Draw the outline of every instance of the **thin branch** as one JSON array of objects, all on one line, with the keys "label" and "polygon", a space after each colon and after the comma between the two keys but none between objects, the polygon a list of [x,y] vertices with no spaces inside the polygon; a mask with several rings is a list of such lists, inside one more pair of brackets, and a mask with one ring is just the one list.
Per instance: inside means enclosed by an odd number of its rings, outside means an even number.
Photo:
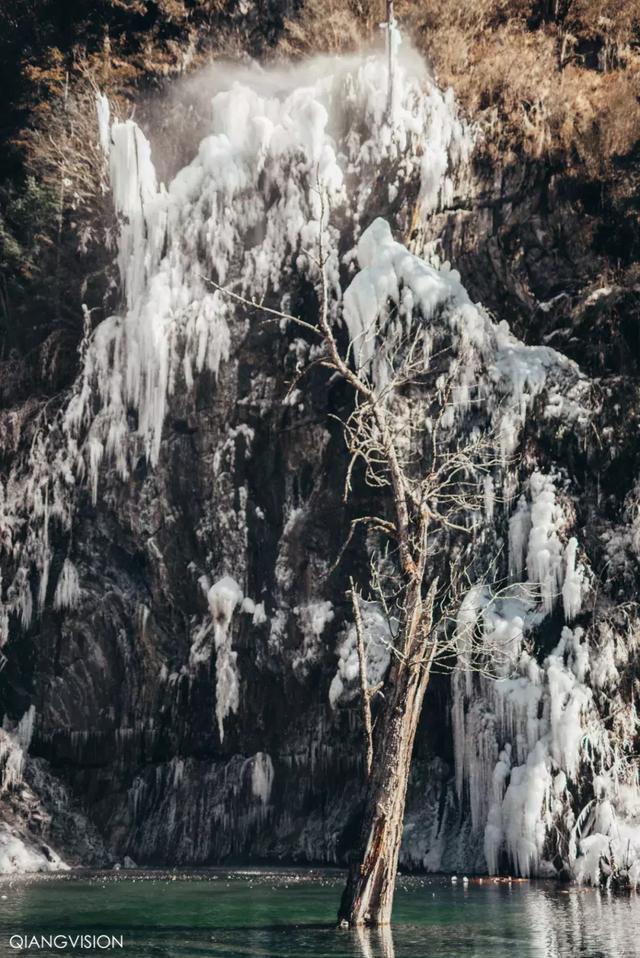
[{"label": "thin branch", "polygon": [[321,336],[319,328],[293,315],[280,310],[273,309],[253,299],[249,299],[231,290],[227,287],[222,286],[210,278],[199,273],[200,278],[206,283],[212,287],[240,304],[269,314],[281,320],[294,323],[317,336]]}]

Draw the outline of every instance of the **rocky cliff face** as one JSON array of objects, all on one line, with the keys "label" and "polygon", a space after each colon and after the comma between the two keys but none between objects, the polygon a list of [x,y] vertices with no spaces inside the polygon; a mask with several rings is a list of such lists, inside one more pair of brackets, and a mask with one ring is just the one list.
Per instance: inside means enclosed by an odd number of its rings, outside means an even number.
[{"label": "rocky cliff face", "polygon": [[[387,120],[388,81],[380,61],[345,61],[217,84],[212,133],[166,193],[158,188],[147,141],[132,122],[111,124],[104,100],[99,103],[104,148],[120,225],[120,308],[85,340],[77,385],[45,407],[33,400],[2,415],[7,480],[3,487],[5,666],[1,673],[5,722],[0,748],[7,830],[42,863],[108,863],[128,856],[140,864],[261,860],[344,861],[356,832],[362,786],[361,719],[345,661],[350,624],[345,584],[367,564],[365,542],[355,541],[334,570],[352,516],[367,506],[364,489],[346,506],[342,496],[346,460],[337,416],[349,410],[349,392],[315,368],[299,385],[293,381],[313,353],[308,337],[250,305],[231,302],[216,284],[307,318],[317,309],[313,264],[305,252],[323,236],[336,309],[357,268],[352,251],[363,230],[380,214],[416,253],[455,264],[473,300],[481,300],[526,343],[551,345],[583,368],[519,383],[523,409],[476,547],[496,557],[496,596],[505,577],[532,587],[508,607],[476,596],[470,615],[483,631],[512,629],[515,655],[496,694],[492,679],[458,673],[434,679],[417,748],[403,855],[411,867],[571,872],[598,879],[601,858],[635,821],[635,591],[638,571],[637,322],[631,266],[605,285],[596,281],[619,251],[611,236],[592,241],[605,213],[575,183],[529,164],[498,171],[472,159],[470,134],[455,109],[410,57],[398,75],[392,121]],[[328,226],[317,205],[319,189],[333,212]]]}]

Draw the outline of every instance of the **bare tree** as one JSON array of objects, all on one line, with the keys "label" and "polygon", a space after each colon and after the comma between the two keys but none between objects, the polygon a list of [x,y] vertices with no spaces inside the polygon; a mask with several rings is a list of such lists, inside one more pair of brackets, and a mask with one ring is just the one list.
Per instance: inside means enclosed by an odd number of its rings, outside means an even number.
[{"label": "bare tree", "polygon": [[345,499],[349,498],[357,476],[380,507],[354,519],[337,563],[361,530],[366,530],[371,556],[369,581],[363,586],[393,621],[388,672],[379,687],[370,688],[367,675],[365,628],[361,611],[361,595],[352,578],[350,588],[359,660],[367,781],[360,844],[350,870],[338,917],[348,927],[383,926],[390,923],[404,819],[405,802],[413,747],[425,695],[435,662],[462,655],[474,659],[474,643],[467,629],[462,649],[454,624],[474,552],[469,547],[485,500],[484,481],[497,462],[484,429],[452,429],[452,421],[461,420],[454,403],[457,365],[448,348],[430,356],[424,322],[417,317],[409,325],[390,308],[371,328],[344,343],[343,329],[332,322],[325,255],[320,240],[318,257],[310,256],[317,266],[319,305],[316,323],[268,308],[212,283],[235,300],[271,315],[275,321],[288,320],[320,340],[320,352],[312,365],[321,365],[352,387],[353,409],[342,425],[349,456],[345,485]]},{"label": "bare tree", "polygon": [[384,389],[378,391],[364,371],[348,373],[326,326],[324,332],[331,359],[329,364],[355,387],[357,404],[344,429],[352,464],[361,463],[368,486],[386,490],[384,513],[365,520],[384,545],[387,569],[372,567],[368,591],[392,615],[398,626],[392,642],[390,668],[376,699],[375,724],[371,717],[371,695],[366,674],[366,653],[355,598],[354,607],[360,665],[364,726],[367,731],[368,778],[360,846],[352,864],[338,917],[350,926],[385,925],[390,921],[404,820],[404,810],[414,739],[434,664],[460,651],[473,658],[473,635],[464,635],[465,649],[459,649],[460,635],[453,625],[465,588],[465,573],[472,560],[468,548],[473,521],[482,510],[482,478],[493,463],[484,440],[476,438],[452,447],[450,437],[445,438],[442,423],[451,404],[447,390],[430,396],[432,377],[424,376],[420,329],[396,342],[391,375]]}]

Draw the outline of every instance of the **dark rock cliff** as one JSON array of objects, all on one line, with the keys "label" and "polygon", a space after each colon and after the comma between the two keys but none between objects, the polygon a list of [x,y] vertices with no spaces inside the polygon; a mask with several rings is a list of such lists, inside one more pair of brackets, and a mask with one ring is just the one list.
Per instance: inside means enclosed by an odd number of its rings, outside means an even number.
[{"label": "dark rock cliff", "polygon": [[[354,545],[337,573],[330,568],[347,535],[349,514],[341,499],[346,459],[339,430],[328,415],[345,411],[349,400],[343,389],[317,372],[308,379],[303,410],[284,400],[296,367],[295,338],[260,322],[232,328],[231,355],[216,377],[203,373],[192,396],[174,398],[164,425],[159,462],[151,469],[142,455],[130,478],[123,481],[111,465],[102,471],[96,505],[83,490],[69,538],[58,541],[50,583],[55,584],[65,551],[69,548],[84,588],[75,609],[57,612],[49,602],[27,631],[13,630],[0,678],[3,712],[15,721],[33,704],[37,715],[23,786],[37,796],[32,804],[9,797],[6,812],[58,849],[69,862],[104,863],[128,856],[140,864],[201,864],[249,860],[344,861],[355,833],[362,786],[361,730],[357,702],[334,711],[328,689],[336,669],[336,648],[347,614],[344,583],[360,559]],[[530,160],[502,170],[478,158],[464,194],[420,226],[416,243],[434,239],[459,271],[472,299],[481,301],[528,343],[548,343],[576,361],[590,378],[597,412],[593,438],[529,433],[529,455],[542,467],[559,464],[569,476],[587,551],[597,572],[603,566],[602,532],[623,521],[640,465],[638,374],[640,332],[634,262],[638,239],[633,196],[598,195],[596,187]],[[445,868],[469,861],[461,847],[468,838],[465,807],[455,797],[448,677],[434,678],[419,737],[409,802],[405,861],[418,866],[425,848],[409,836],[445,821],[451,835],[461,835],[444,858]],[[236,613],[231,626],[241,685],[241,707],[225,719],[223,740],[216,727],[215,659],[191,654],[209,612],[201,579],[214,571],[234,576],[255,605],[264,602],[265,622],[249,610]],[[636,569],[621,570],[608,587],[612,598],[633,596]],[[333,604],[318,634],[309,623],[307,607],[318,600]],[[273,642],[275,606],[285,610]],[[553,620],[541,645],[561,629]]]}]

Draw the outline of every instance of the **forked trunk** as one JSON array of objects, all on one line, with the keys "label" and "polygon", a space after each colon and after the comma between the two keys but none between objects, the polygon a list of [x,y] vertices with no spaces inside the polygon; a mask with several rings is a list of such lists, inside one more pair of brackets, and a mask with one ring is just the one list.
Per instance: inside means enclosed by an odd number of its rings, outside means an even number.
[{"label": "forked trunk", "polygon": [[373,764],[367,791],[359,855],[351,866],[338,917],[353,927],[386,925],[390,923],[399,854],[402,837],[406,794],[414,740],[430,673],[421,655],[416,654],[394,664],[375,738]]}]

